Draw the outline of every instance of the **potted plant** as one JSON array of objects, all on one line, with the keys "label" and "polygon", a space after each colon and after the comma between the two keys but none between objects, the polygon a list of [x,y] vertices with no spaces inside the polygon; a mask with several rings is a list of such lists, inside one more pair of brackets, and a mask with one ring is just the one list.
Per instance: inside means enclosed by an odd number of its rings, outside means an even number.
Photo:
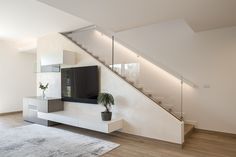
[{"label": "potted plant", "polygon": [[40,81],[39,85],[40,83],[39,87],[42,91],[43,95],[42,93],[42,98],[46,98],[45,92],[47,88],[48,90],[49,83],[48,83],[45,85],[43,85]]},{"label": "potted plant", "polygon": [[114,99],[112,95],[108,93],[100,93],[97,100],[98,103],[103,105],[106,109],[106,111],[102,112],[101,111],[101,116],[103,121],[110,121],[112,117],[112,112],[110,112],[111,105],[114,105]]}]

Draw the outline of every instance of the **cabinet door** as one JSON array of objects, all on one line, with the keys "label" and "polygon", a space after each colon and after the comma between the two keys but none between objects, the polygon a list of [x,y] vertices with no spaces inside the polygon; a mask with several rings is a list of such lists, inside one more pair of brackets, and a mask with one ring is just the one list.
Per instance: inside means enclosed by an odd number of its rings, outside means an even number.
[{"label": "cabinet door", "polygon": [[34,101],[32,101],[29,99],[24,99],[23,102],[23,119],[27,121],[35,123],[37,120],[37,105],[35,105]]},{"label": "cabinet door", "polygon": [[52,112],[63,111],[64,110],[64,106],[63,102],[59,99],[54,99],[56,100],[49,100],[48,103],[48,113]]},{"label": "cabinet door", "polygon": [[59,52],[48,52],[42,53],[40,57],[40,61],[42,66],[51,65],[63,64],[63,52],[61,51]]},{"label": "cabinet door", "polygon": [[48,100],[38,100],[37,102],[38,110],[39,112],[43,112],[47,113],[48,111]]}]

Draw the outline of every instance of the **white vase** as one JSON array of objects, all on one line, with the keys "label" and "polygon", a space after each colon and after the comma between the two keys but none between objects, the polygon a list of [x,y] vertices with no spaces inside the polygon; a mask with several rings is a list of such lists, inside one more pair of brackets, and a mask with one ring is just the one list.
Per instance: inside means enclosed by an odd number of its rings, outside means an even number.
[{"label": "white vase", "polygon": [[45,99],[46,98],[45,91],[46,90],[42,90],[42,98]]}]

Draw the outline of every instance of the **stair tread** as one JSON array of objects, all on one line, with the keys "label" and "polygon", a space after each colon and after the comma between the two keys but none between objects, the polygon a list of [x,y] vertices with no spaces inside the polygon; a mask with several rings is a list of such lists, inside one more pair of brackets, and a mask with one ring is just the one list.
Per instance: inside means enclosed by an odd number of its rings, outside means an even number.
[{"label": "stair tread", "polygon": [[194,126],[195,125],[189,124],[184,124],[184,135],[187,136],[192,130],[193,132]]}]

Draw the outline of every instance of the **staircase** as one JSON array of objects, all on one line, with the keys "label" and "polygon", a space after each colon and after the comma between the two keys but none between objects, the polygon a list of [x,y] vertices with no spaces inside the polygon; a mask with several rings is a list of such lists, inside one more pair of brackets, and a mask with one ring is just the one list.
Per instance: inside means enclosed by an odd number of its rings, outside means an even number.
[{"label": "staircase", "polygon": [[[179,121],[183,121],[183,119],[184,113],[175,111],[174,104],[169,103],[165,102],[165,97],[154,94],[146,89],[143,84],[134,83],[136,82],[130,80],[125,76],[121,74],[113,68],[113,66],[106,63],[105,59],[95,54],[90,50],[88,50],[84,44],[82,44],[72,37],[73,32],[68,32],[70,33],[61,33],[61,34],[75,44],[82,49],[93,58],[102,64],[108,69],[122,79],[127,83],[133,87],[144,95],[152,101],[157,105],[164,109],[167,112],[177,119]],[[184,124],[184,138],[186,139],[192,134],[194,129],[194,125],[186,124]],[[182,98],[181,96],[181,100],[182,102]],[[181,110],[182,112],[182,107]],[[182,88],[181,91],[182,92]],[[182,97],[182,93],[181,94]]]},{"label": "staircase", "polygon": [[117,71],[113,70],[111,66],[107,64],[106,63],[105,61],[100,58],[100,57],[95,55],[86,48],[81,44],[74,40],[70,35],[72,32],[68,33],[60,33],[64,36],[78,46],[82,49],[92,57],[102,64],[118,76],[129,84],[135,88],[140,92],[147,97],[157,105],[159,105],[161,107],[174,117],[180,121],[184,120],[183,119],[183,118],[179,116],[173,111],[172,106],[173,105],[163,103],[163,97],[159,97],[154,95],[153,94],[146,91],[145,90],[144,88],[136,84],[132,81],[128,80],[125,76],[120,75]]}]

